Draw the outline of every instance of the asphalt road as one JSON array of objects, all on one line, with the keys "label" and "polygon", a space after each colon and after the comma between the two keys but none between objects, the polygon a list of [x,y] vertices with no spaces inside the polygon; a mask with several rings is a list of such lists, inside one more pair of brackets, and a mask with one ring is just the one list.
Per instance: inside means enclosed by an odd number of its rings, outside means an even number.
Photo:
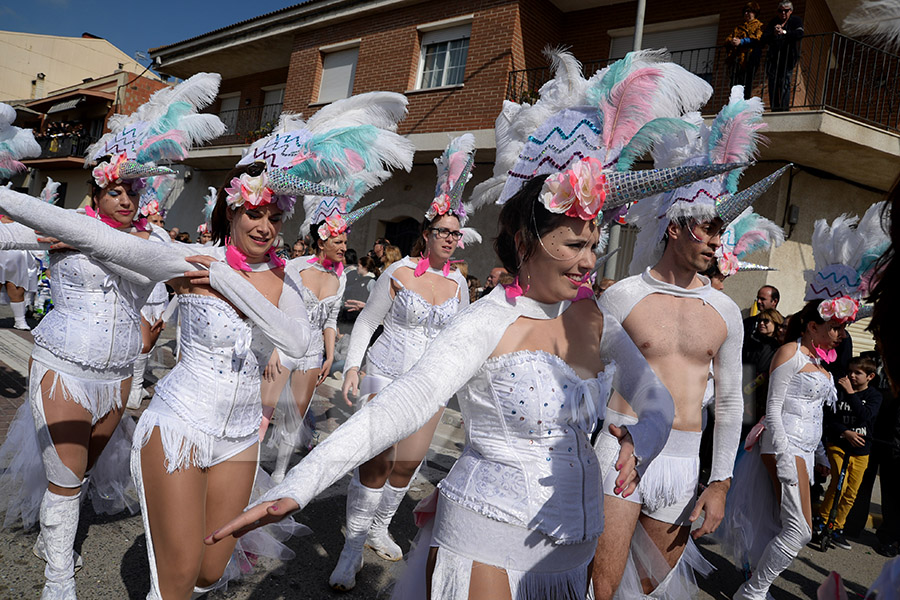
[{"label": "asphalt road", "polygon": [[[314,534],[287,542],[297,557],[286,562],[261,559],[255,571],[228,589],[208,595],[210,599],[259,600],[343,598],[348,599],[388,598],[390,584],[402,572],[403,564],[385,562],[366,549],[366,564],[358,576],[356,589],[347,593],[333,592],[326,582],[341,550],[346,487],[349,477],[345,477],[310,504],[296,519],[311,528]],[[79,597],[83,600],[128,598],[144,600],[150,585],[143,528],[139,515],[97,516],[84,505],[75,548],[84,556],[84,567],[76,577]],[[851,540],[852,550],[833,549],[825,554],[811,548],[804,549],[771,591],[774,599],[815,598],[816,589],[832,569],[842,574],[852,598],[864,594],[887,560],[871,550],[876,541],[870,529],[858,540]],[[417,531],[411,514],[417,500],[429,494],[458,457],[464,438],[457,410],[447,410],[425,464],[390,528],[397,542],[407,551]],[[43,583],[43,563],[30,553],[37,532],[16,528],[0,530],[0,600],[17,600],[38,597]],[[0,373],[6,379],[0,389],[1,400],[12,406],[21,402],[24,380],[20,374],[24,367],[23,348],[10,335],[19,335],[1,328],[12,326],[7,307],[0,306]],[[718,569],[707,579],[700,581],[700,599],[729,599],[743,578],[713,542],[699,540],[700,551]],[[331,398],[340,382],[331,378],[314,400],[312,410],[322,437],[349,416],[342,401],[331,403]],[[151,383],[171,366],[172,333],[167,331],[157,362],[152,363]],[[873,512],[878,510],[879,498],[876,494]],[[264,467],[271,468],[272,462],[264,462]],[[0,417],[10,414],[5,408]],[[19,338],[29,342],[27,334]],[[294,454],[295,463],[302,455]]]}]

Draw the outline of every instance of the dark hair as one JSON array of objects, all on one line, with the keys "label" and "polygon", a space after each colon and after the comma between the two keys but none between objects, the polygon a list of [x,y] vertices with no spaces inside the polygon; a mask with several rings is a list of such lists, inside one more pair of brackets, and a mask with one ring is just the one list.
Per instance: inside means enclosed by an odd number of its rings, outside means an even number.
[{"label": "dark hair", "polygon": [[[533,254],[540,242],[540,238],[558,226],[566,218],[564,214],[558,214],[549,212],[539,200],[540,192],[547,175],[541,175],[531,179],[514,195],[504,204],[499,216],[497,236],[494,241],[494,250],[503,266],[511,275],[517,275],[522,262],[527,261]],[[521,261],[515,238],[519,233],[523,254]]]},{"label": "dark hair", "polygon": [[390,244],[390,242],[387,238],[381,237],[377,238],[373,244],[373,246],[376,245],[380,245],[384,246]]},{"label": "dark hair", "polygon": [[[419,234],[416,238],[414,243],[410,252],[410,256],[417,257],[424,253],[426,246],[424,235],[434,224],[436,222],[445,216],[455,216],[457,215],[448,213],[448,215],[437,215],[432,219],[424,219],[421,224]],[[389,245],[389,242],[383,238],[379,238],[376,242],[377,245],[380,240],[385,240],[381,243],[384,245]]]},{"label": "dark hair", "polygon": [[347,249],[344,254],[344,263],[347,265],[353,265],[358,264],[358,255],[355,249]]},{"label": "dark hair", "polygon": [[848,363],[848,370],[854,368],[861,370],[868,375],[876,374],[877,368],[876,361],[871,358],[862,356],[858,356],[851,359]]},{"label": "dark hair", "polygon": [[226,177],[225,182],[219,189],[216,198],[216,203],[210,219],[210,231],[213,243],[217,245],[224,245],[226,240],[230,234],[230,223],[227,215],[228,207],[226,199],[227,195],[226,188],[234,177],[239,177],[246,172],[253,177],[259,176],[265,169],[265,163],[259,162],[254,162],[248,165],[238,165],[231,170]]},{"label": "dark hair", "polygon": [[748,2],[743,6],[743,11],[749,10],[753,12],[756,17],[760,17],[760,7],[758,3],[754,2]]},{"label": "dark hair", "polygon": [[761,286],[760,290],[768,288],[772,291],[770,293],[772,298],[777,304],[780,300],[780,292],[775,286],[766,284],[768,285]]},{"label": "dark hair", "polygon": [[[367,255],[366,255],[359,258],[358,265],[364,268],[368,272],[374,274],[377,278],[380,274],[380,270],[377,265],[377,264],[373,258]],[[346,259],[346,252],[345,257]]]},{"label": "dark hair", "polygon": [[[88,181],[90,188],[91,206],[95,208],[95,198],[105,189],[97,184],[93,177],[90,177]],[[95,168],[104,163],[109,163],[112,159],[112,155],[106,155],[95,161],[93,168]]]},{"label": "dark hair", "polygon": [[825,320],[820,315],[818,311],[819,306],[823,300],[821,299],[816,299],[808,302],[799,312],[792,315],[788,321],[788,328],[785,336],[785,340],[790,341],[798,339],[806,330],[809,323],[825,324]]},{"label": "dark hair", "polygon": [[699,274],[711,279],[716,278],[725,279],[724,274],[720,270],[718,265],[718,261],[715,257],[711,262],[710,266]]},{"label": "dark hair", "polygon": [[900,219],[895,215],[900,215],[900,178],[898,178],[889,192],[882,210],[882,227],[890,234],[891,244],[878,260],[874,271],[877,275],[873,278],[876,282],[870,291],[868,301],[873,302],[873,315],[868,329],[872,332],[879,344],[884,370],[894,394],[900,393],[900,349],[897,342],[900,337],[900,318],[897,313],[897,304],[900,299],[900,262],[897,258],[897,253],[900,248]]}]

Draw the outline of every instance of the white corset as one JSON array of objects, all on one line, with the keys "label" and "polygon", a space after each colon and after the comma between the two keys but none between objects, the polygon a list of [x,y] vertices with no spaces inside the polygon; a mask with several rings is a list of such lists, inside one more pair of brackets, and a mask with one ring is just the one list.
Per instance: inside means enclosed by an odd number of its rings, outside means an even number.
[{"label": "white corset", "polygon": [[489,359],[459,395],[462,417],[467,426],[467,446],[440,486],[443,493],[464,506],[498,520],[536,529],[561,543],[575,543],[598,537],[602,529],[602,496],[600,470],[589,440],[590,429],[602,415],[609,396],[615,367],[612,363],[594,379],[583,380],[559,357],[545,352],[521,351]]},{"label": "white corset", "polygon": [[782,420],[787,437],[790,443],[805,452],[814,452],[820,443],[822,434],[823,404],[836,402],[836,391],[830,377],[821,371],[809,372],[802,371],[795,374],[790,380],[785,396],[782,415]]},{"label": "white corset", "polygon": [[273,348],[262,335],[253,336],[253,327],[241,318],[231,305],[216,297],[192,294],[182,294],[178,296],[180,321],[180,361],[156,386],[156,394],[185,421],[205,433],[218,437],[242,437],[257,431],[261,418],[260,391],[260,365],[265,365]]},{"label": "white corset", "polygon": [[54,309],[47,314],[33,333],[35,343],[65,361],[100,369],[119,370],[130,367],[138,355],[142,345],[140,329],[140,308],[151,291],[153,286],[137,286],[112,274],[99,263],[83,254],[71,252],[50,254],[51,274],[50,283]]},{"label": "white corset", "polygon": [[322,333],[328,324],[332,314],[339,310],[342,299],[341,294],[336,294],[321,300],[311,291],[304,286],[301,290],[301,294],[308,316],[313,334],[307,354],[320,355],[324,352],[324,339]]},{"label": "white corset", "polygon": [[402,286],[394,297],[390,310],[383,322],[384,331],[369,350],[367,356],[368,360],[384,374],[391,377],[397,377],[409,370],[421,356],[428,344],[450,321],[459,309],[458,293],[439,305],[433,305],[419,294]]}]

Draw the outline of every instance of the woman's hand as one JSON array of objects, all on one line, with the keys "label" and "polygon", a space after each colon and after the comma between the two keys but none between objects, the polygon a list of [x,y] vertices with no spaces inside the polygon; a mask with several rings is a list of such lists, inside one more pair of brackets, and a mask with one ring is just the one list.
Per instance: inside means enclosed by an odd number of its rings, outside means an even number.
[{"label": "woman's hand", "polygon": [[50,252],[65,251],[77,251],[77,248],[71,246],[65,243],[60,241],[56,238],[48,236],[43,236],[38,232],[35,233],[38,235],[37,240],[40,243],[46,243],[51,244],[49,250]]},{"label": "woman's hand", "polygon": [[620,447],[620,451],[615,467],[618,472],[616,479],[616,486],[614,492],[621,495],[624,498],[632,494],[635,490],[640,480],[640,476],[636,470],[637,460],[634,454],[634,445],[632,437],[625,426],[621,427],[610,425],[608,429],[611,434],[619,440]]},{"label": "woman's hand", "polygon": [[344,307],[347,312],[356,312],[360,311],[365,307],[366,303],[359,300],[349,299],[344,302]]},{"label": "woman's hand", "polygon": [[212,545],[231,535],[238,538],[254,529],[279,521],[293,512],[299,509],[299,505],[293,500],[289,498],[283,498],[273,502],[259,504],[247,510],[204,539],[205,544]]},{"label": "woman's hand", "polygon": [[316,386],[317,387],[322,384],[329,374],[333,363],[333,357],[329,357],[324,360],[318,379],[317,377]]},{"label": "woman's hand", "polygon": [[209,269],[212,264],[219,261],[213,257],[206,255],[197,255],[184,258],[187,262],[201,265],[206,268],[202,270],[190,271],[184,272],[184,277],[188,278],[192,285],[210,285]]},{"label": "woman's hand", "polygon": [[263,376],[266,381],[270,382],[274,382],[278,375],[280,375],[282,371],[282,365],[277,350],[273,350],[272,354],[264,370]]},{"label": "woman's hand", "polygon": [[358,396],[359,376],[357,366],[343,372],[343,378],[342,391],[344,399],[348,406],[352,406],[353,402],[349,399],[348,392],[353,394],[354,396]]}]

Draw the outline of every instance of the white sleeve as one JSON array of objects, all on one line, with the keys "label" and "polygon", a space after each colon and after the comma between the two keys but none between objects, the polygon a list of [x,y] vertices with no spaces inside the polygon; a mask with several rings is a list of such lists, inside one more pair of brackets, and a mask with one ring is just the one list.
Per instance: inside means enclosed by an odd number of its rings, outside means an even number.
[{"label": "white sleeve", "polygon": [[98,220],[79,213],[46,203],[30,196],[0,188],[0,210],[15,220],[74,247],[102,263],[112,263],[144,277],[129,276],[120,268],[111,270],[140,284],[170,280],[197,268],[184,260],[185,256],[199,253],[194,246],[153,242],[125,233],[117,231]]},{"label": "white sleeve", "polygon": [[330,308],[323,330],[329,328],[337,332],[337,321],[341,308],[343,305],[343,298],[346,287],[346,277],[342,275],[339,278],[339,288],[336,294],[337,298]]},{"label": "white sleeve", "polygon": [[38,236],[34,230],[20,223],[10,223],[6,224],[0,224],[0,250],[28,250],[33,251],[48,250],[51,244],[43,243],[37,241]]},{"label": "white sleeve", "polygon": [[392,265],[381,274],[375,282],[374,287],[370,293],[365,306],[358,316],[352,330],[345,362],[344,371],[360,367],[371,338],[377,328],[381,324],[391,308],[393,301],[391,294],[391,277],[396,268]]},{"label": "white sleeve", "polygon": [[713,453],[709,482],[724,481],[732,477],[734,464],[740,441],[743,411],[742,380],[743,369],[741,355],[743,340],[743,326],[739,310],[732,302],[723,309],[728,334],[713,361],[715,396],[716,400],[713,436]]},{"label": "white sleeve", "polygon": [[263,495],[259,502],[289,497],[303,507],[347,472],[418,430],[461,388],[481,369],[505,330],[496,312],[483,303],[451,321],[428,347],[422,357],[412,368],[381,391],[290,471],[283,482]]},{"label": "white sleeve", "polygon": [[275,346],[281,352],[286,356],[296,359],[302,358],[307,352],[311,338],[310,325],[304,303],[296,284],[296,280],[286,272],[282,292],[277,306],[271,303],[246,277],[223,262],[214,262],[210,267],[210,286],[221,293],[241,312],[252,321]]},{"label": "white sleeve", "polygon": [[457,270],[456,272],[457,276],[455,280],[457,281],[459,288],[458,290],[460,303],[459,308],[460,311],[468,307],[470,303],[470,296],[468,287],[468,283],[464,277]]},{"label": "white sleeve", "polygon": [[795,355],[771,371],[769,383],[765,423],[771,435],[776,458],[776,469],[779,480],[787,484],[793,485],[797,484],[796,464],[793,453],[789,451],[789,444],[783,422],[783,408],[789,383],[799,370],[798,355]]},{"label": "white sleeve", "polygon": [[657,456],[666,443],[674,418],[674,403],[670,393],[661,382],[635,344],[616,318],[604,311],[603,331],[601,342],[601,356],[606,360],[614,360],[617,366],[613,379],[613,386],[628,402],[638,416],[638,423],[627,426],[635,445],[635,455],[638,459],[637,471],[642,476],[652,460]]}]

